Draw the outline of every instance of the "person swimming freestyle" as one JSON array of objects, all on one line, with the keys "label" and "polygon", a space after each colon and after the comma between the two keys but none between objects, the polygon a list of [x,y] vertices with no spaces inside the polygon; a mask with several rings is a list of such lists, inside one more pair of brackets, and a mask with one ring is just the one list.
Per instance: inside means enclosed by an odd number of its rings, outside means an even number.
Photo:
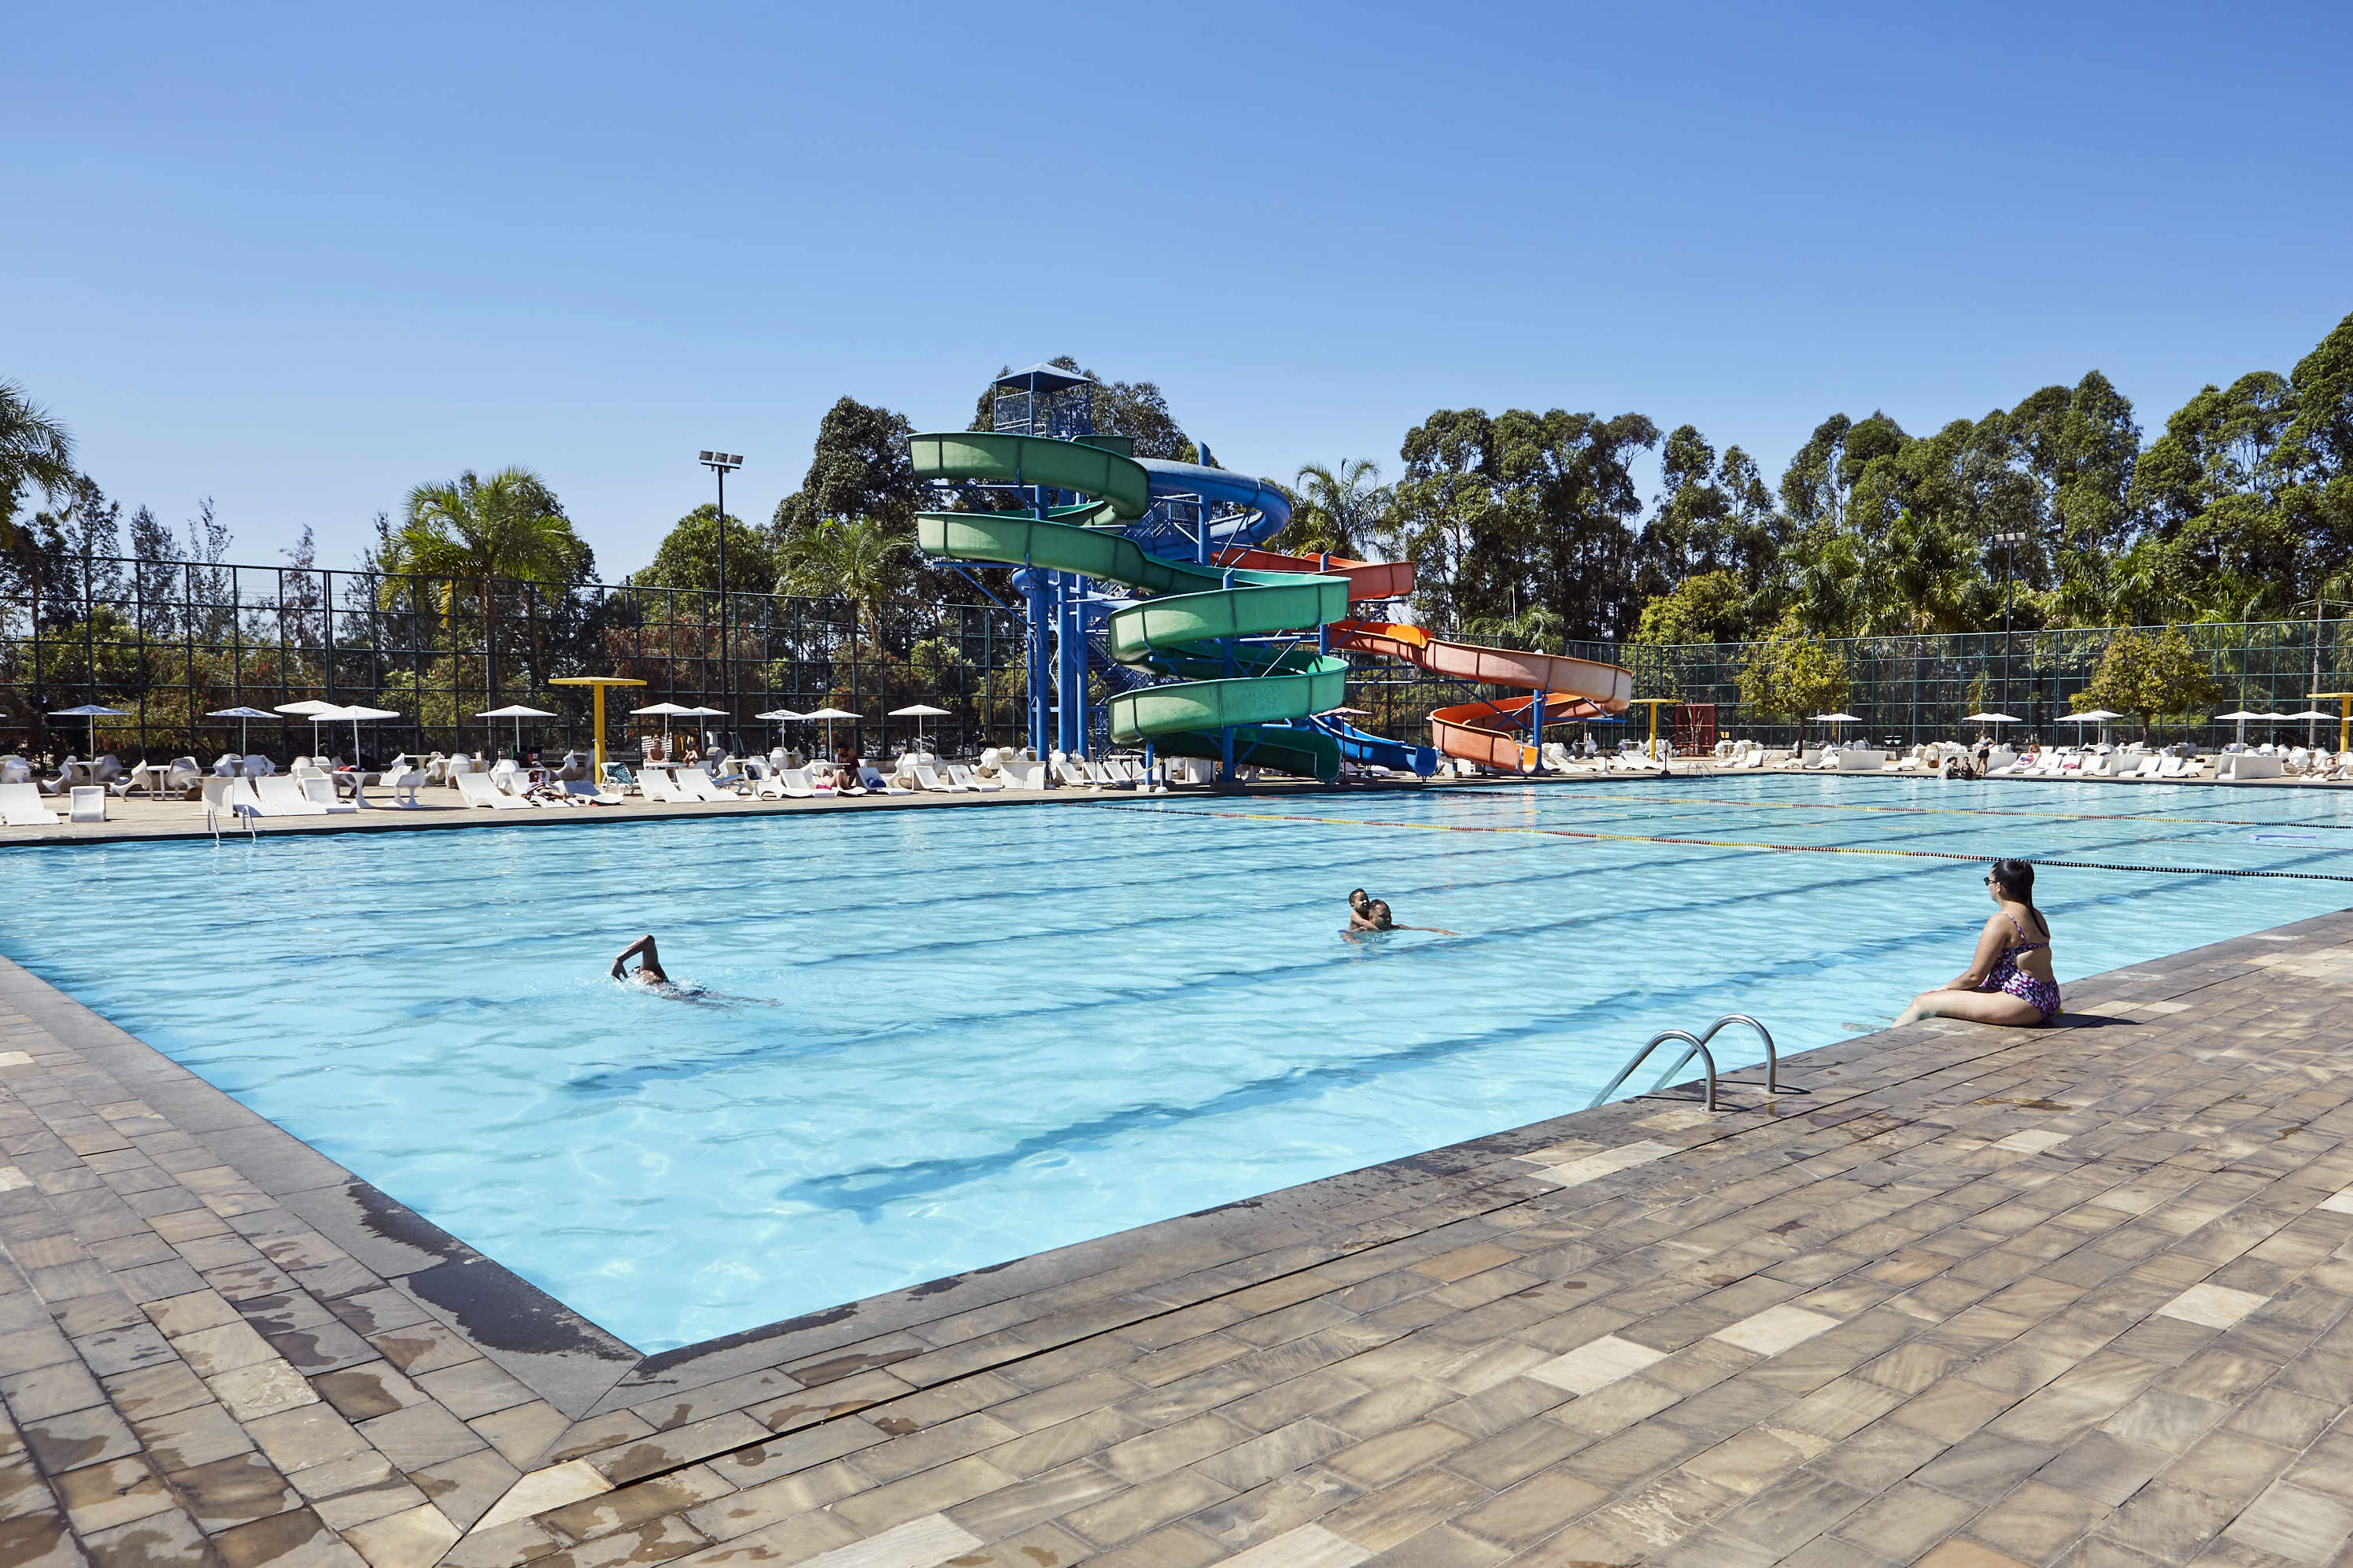
[{"label": "person swimming freestyle", "polygon": [[[670,979],[661,964],[655,938],[650,932],[632,943],[614,959],[609,973],[614,980],[643,986],[656,995],[702,1005],[726,1006],[741,1004],[778,1005],[774,1000],[718,993],[698,985],[682,985]],[[638,958],[638,967],[633,972],[625,967],[631,957]]]}]

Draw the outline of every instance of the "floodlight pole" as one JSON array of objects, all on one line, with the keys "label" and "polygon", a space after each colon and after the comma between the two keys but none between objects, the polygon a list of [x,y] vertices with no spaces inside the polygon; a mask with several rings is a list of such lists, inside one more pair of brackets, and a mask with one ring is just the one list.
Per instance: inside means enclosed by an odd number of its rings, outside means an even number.
[{"label": "floodlight pole", "polygon": [[733,715],[729,700],[729,631],[724,497],[724,482],[726,474],[743,464],[742,455],[706,450],[700,453],[700,460],[713,472],[717,481],[718,584],[720,623],[720,706],[726,710],[725,718],[732,722]]},{"label": "floodlight pole", "polygon": [[2013,592],[2012,551],[2014,544],[2023,541],[2026,536],[2022,531],[2004,531],[1994,536],[2004,547],[2004,680],[2001,701],[2004,710],[2010,704],[2010,658],[2012,644],[2012,610]]}]

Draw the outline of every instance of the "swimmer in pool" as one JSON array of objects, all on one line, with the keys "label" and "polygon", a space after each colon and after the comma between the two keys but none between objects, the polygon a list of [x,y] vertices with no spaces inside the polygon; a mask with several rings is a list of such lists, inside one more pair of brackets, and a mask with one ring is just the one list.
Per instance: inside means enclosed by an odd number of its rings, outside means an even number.
[{"label": "swimmer in pool", "polygon": [[1441,928],[1398,925],[1394,921],[1391,909],[1385,900],[1371,900],[1359,909],[1353,909],[1348,934],[1371,931],[1416,931],[1455,936],[1462,934]]},{"label": "swimmer in pool", "polygon": [[1367,913],[1372,901],[1365,889],[1357,888],[1348,892],[1347,899],[1351,913],[1348,929],[1352,931],[1375,929]]},{"label": "swimmer in pool", "polygon": [[[740,1004],[778,1005],[774,1000],[718,993],[695,985],[682,986],[671,981],[661,966],[654,935],[648,934],[631,944],[614,959],[609,973],[616,980],[643,985],[657,995],[700,1005],[723,1006]],[[634,973],[626,968],[628,959],[638,957],[639,965]]]}]

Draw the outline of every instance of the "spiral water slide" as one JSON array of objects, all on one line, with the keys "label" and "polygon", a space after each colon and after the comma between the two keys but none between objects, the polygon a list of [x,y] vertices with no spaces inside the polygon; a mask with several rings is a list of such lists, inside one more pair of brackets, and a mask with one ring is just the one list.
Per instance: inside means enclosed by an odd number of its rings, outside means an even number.
[{"label": "spiral water slide", "polygon": [[976,480],[1073,492],[1093,499],[1081,505],[1021,512],[919,512],[918,543],[928,554],[1070,573],[1122,584],[1153,597],[1112,612],[1105,621],[1113,659],[1174,679],[1115,695],[1107,703],[1113,740],[1119,744],[1153,743],[1161,752],[1207,758],[1222,758],[1230,729],[1233,760],[1327,780],[1338,776],[1341,743],[1329,734],[1288,725],[1344,703],[1348,664],[1308,641],[1280,637],[1322,626],[1346,616],[1348,582],[1337,575],[1198,564],[1151,556],[1120,530],[1150,509],[1152,479],[1142,463],[1103,447],[1025,435],[962,432],[911,436],[910,455],[919,479]]}]

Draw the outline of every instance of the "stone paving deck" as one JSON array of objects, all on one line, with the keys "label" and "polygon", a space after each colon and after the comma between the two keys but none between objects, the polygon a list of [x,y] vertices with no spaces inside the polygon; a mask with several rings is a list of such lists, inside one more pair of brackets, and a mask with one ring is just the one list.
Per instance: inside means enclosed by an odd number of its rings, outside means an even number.
[{"label": "stone paving deck", "polygon": [[1841,1042],[1784,1064],[1796,1093],[1769,1103],[1746,1072],[1716,1115],[1660,1098],[1609,1106],[646,1359],[22,972],[0,963],[0,1568],[22,1564],[749,1564],[816,1568],[1321,1568],[1630,1564],[2126,1568],[2343,1563],[2353,1530],[2353,912],[2305,922],[2070,984],[2070,1028],[2021,1033],[1938,1022]]}]

